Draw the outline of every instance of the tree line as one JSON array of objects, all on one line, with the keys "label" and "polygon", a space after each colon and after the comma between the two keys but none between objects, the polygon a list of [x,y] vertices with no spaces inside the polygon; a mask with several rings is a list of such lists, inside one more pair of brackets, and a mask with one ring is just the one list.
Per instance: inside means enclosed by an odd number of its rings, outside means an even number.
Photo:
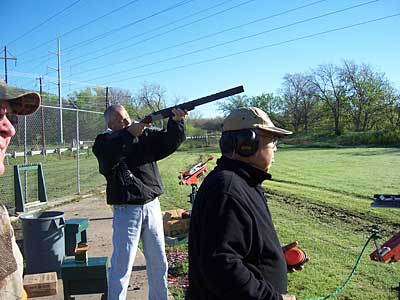
[{"label": "tree line", "polygon": [[277,95],[270,93],[264,93],[259,96],[249,97],[245,95],[232,97],[228,102],[220,104],[220,110],[227,114],[233,109],[242,106],[257,106],[266,111],[277,124],[292,129],[295,133],[318,134],[332,134],[339,136],[346,132],[389,131],[398,131],[400,127],[400,93],[382,72],[377,71],[367,64],[359,64],[345,60],[341,65],[325,64],[303,73],[286,74]]},{"label": "tree line", "polygon": [[[339,65],[324,64],[303,73],[286,74],[277,93],[264,93],[256,96],[238,95],[219,102],[219,109],[225,116],[237,107],[254,106],[259,107],[268,113],[275,124],[291,130],[295,133],[316,135],[337,136],[350,133],[393,133],[391,139],[400,140],[400,94],[383,72],[377,71],[367,64],[357,64],[351,61],[345,60]],[[63,106],[67,107],[103,112],[107,105],[117,103],[123,104],[134,120],[139,120],[151,112],[188,100],[177,97],[167,102],[166,90],[158,84],[144,82],[136,91],[114,88],[90,87],[70,93],[63,98]],[[195,111],[190,114],[187,124],[188,135],[201,135],[205,131],[219,131],[223,118],[219,117],[211,119],[200,116]],[[82,133],[85,132],[85,139],[89,139],[104,129],[102,118],[93,118],[88,114],[81,114],[80,120]],[[47,109],[44,115],[44,122],[47,133],[46,143],[57,143],[59,134],[57,128],[58,111]],[[63,127],[67,137],[72,136],[76,121],[75,113],[65,111]],[[43,93],[43,105],[58,106],[58,98],[55,94]],[[38,144],[42,143],[38,128],[27,134]],[[39,128],[39,111],[36,121],[34,127]],[[154,125],[161,127],[164,125],[162,121]]]}]

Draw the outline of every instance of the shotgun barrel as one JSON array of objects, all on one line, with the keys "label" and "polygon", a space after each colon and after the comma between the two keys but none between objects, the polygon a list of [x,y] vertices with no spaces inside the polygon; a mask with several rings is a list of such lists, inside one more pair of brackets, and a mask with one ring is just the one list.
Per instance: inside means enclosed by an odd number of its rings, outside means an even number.
[{"label": "shotgun barrel", "polygon": [[189,111],[195,109],[195,107],[201,105],[214,101],[240,93],[244,92],[243,86],[238,86],[233,88],[213,94],[203,97],[187,102],[179,104],[175,106],[166,108],[152,113],[148,115],[139,122],[144,123],[148,124],[161,119],[171,117],[173,116],[172,109],[174,108],[178,108]]}]

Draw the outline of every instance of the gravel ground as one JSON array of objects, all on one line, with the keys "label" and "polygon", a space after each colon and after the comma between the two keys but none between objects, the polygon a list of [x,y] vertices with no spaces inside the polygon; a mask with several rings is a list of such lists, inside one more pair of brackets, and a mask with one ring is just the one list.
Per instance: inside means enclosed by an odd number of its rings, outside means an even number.
[{"label": "gravel ground", "polygon": [[[106,204],[105,196],[102,192],[98,194],[82,197],[76,201],[70,201],[48,209],[50,211],[61,211],[65,213],[65,220],[73,218],[89,218],[89,225],[87,231],[88,243],[89,247],[88,254],[89,257],[106,256],[110,259],[112,251],[112,245],[111,241],[112,235],[112,208]],[[141,251],[138,251],[132,272],[127,299],[143,300],[148,299],[148,290],[145,259]],[[40,300],[64,300],[62,282],[60,278],[58,281],[58,294],[54,296],[40,297],[34,298]],[[93,294],[89,295],[77,295],[73,297],[77,300],[101,299],[101,294]],[[168,299],[174,299],[171,295]],[[16,232],[18,235],[18,228]]]}]

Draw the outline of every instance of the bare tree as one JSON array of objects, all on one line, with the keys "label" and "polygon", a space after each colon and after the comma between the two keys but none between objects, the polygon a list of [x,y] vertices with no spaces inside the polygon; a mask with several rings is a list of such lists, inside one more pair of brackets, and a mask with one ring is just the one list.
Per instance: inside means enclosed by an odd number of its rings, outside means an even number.
[{"label": "bare tree", "polygon": [[232,96],[230,97],[226,100],[222,102],[218,103],[218,110],[219,110],[226,116],[231,112],[236,109],[241,107],[245,107],[248,106],[248,99],[246,95],[235,95],[237,96]]},{"label": "bare tree", "polygon": [[283,99],[285,100],[286,114],[290,117],[292,126],[297,133],[302,125],[304,130],[307,133],[309,129],[310,120],[313,109],[318,99],[315,94],[316,87],[312,83],[311,76],[299,73],[294,74],[285,74],[284,79],[283,87],[281,90]]},{"label": "bare tree", "polygon": [[[131,101],[132,108],[129,112],[135,119],[139,119],[152,112],[160,110],[166,107],[166,103],[165,96],[166,92],[164,88],[163,88],[158,84],[152,84],[144,82],[139,89],[132,98]],[[163,122],[160,123],[163,125]]]},{"label": "bare tree", "polygon": [[286,74],[284,77],[284,81],[283,86],[281,90],[282,98],[284,99],[285,107],[285,113],[294,129],[294,132],[299,132],[301,124],[302,117],[301,102],[301,94],[299,89],[294,81],[297,81],[293,77],[297,76],[295,75]]},{"label": "bare tree", "polygon": [[350,61],[344,61],[342,70],[341,71],[342,80],[346,83],[346,97],[348,98],[348,102],[347,110],[352,119],[355,131],[364,131],[372,129],[382,117],[385,95],[385,90],[388,85],[388,83],[383,73],[374,72],[371,67],[365,64],[358,65]]},{"label": "bare tree", "polygon": [[383,108],[383,116],[387,121],[389,124],[389,128],[393,130],[400,129],[400,92],[396,90],[391,86],[388,86],[385,91],[384,103]]},{"label": "bare tree", "polygon": [[334,129],[335,135],[339,136],[341,133],[340,124],[342,113],[342,107],[344,106],[346,99],[346,88],[345,84],[342,80],[341,73],[339,68],[330,64],[321,65],[314,70],[312,70],[312,75],[310,78],[310,82],[314,85],[315,89],[315,96],[321,101],[327,104],[331,111],[334,122]]},{"label": "bare tree", "polygon": [[[132,96],[130,91],[128,90],[116,88],[109,88],[108,95],[109,102],[114,104],[116,103],[124,105],[131,105],[131,100]],[[104,94],[104,89],[103,92]]]},{"label": "bare tree", "polygon": [[248,102],[248,105],[260,108],[266,112],[271,116],[280,112],[282,108],[282,102],[280,97],[276,96],[272,93],[262,93],[262,94],[258,96],[250,97],[247,102]]}]

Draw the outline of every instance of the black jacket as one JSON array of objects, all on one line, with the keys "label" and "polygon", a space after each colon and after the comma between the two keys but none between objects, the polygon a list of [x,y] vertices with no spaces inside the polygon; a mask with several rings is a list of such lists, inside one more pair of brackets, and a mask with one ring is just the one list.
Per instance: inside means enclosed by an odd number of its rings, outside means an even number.
[{"label": "black jacket", "polygon": [[96,156],[98,160],[100,173],[104,175],[107,181],[107,187],[106,191],[108,204],[144,204],[151,201],[163,193],[163,187],[156,161],[163,159],[174,152],[185,139],[185,130],[183,121],[177,122],[169,118],[166,130],[153,129],[145,129],[142,135],[138,137],[133,137],[125,128],[114,133],[108,132],[98,135],[93,146],[93,152]]},{"label": "black jacket", "polygon": [[186,299],[194,300],[201,299],[205,300],[224,299],[234,300],[263,299],[282,299],[281,294],[286,293],[287,287],[287,268],[283,252],[274,227],[261,184],[262,180],[269,179],[270,175],[247,164],[222,156],[217,162],[217,167],[206,177],[198,191],[192,210],[189,238],[189,286]]}]

